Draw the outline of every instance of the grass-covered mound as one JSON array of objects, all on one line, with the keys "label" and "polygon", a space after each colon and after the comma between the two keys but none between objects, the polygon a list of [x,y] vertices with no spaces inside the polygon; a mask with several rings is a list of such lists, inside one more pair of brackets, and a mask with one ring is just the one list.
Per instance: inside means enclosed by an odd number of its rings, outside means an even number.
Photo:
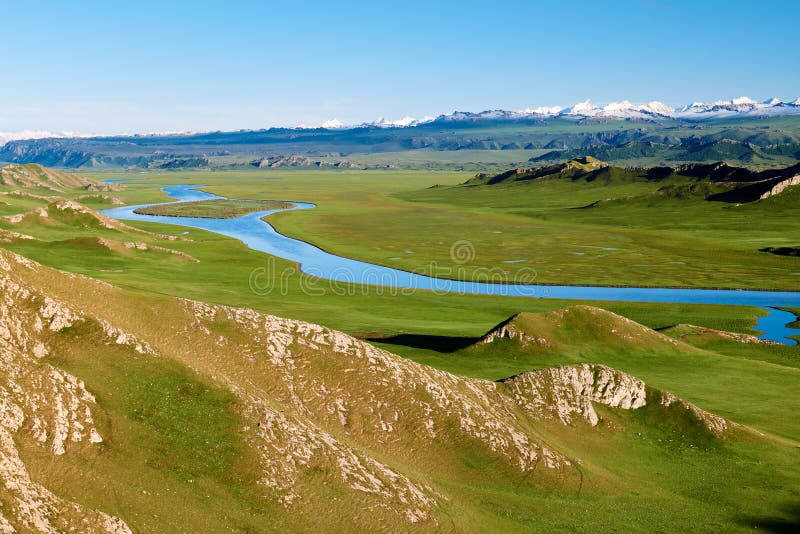
[{"label": "grass-covered mound", "polygon": [[56,192],[61,192],[72,189],[79,189],[93,191],[101,191],[120,190],[123,186],[119,184],[102,184],[92,179],[52,169],[34,163],[22,164],[11,164],[0,168],[0,186],[28,189],[38,189]]},{"label": "grass-covered mound", "polygon": [[[136,531],[206,530],[345,529],[349,531],[400,530],[541,530],[610,528],[639,531],[699,528],[728,530],[789,520],[785,511],[797,473],[791,444],[761,436],[629,374],[604,365],[578,363],[530,372],[500,383],[463,377],[420,365],[318,325],[259,314],[254,311],[131,292],[49,269],[0,249],[0,278],[5,288],[0,323],[11,334],[0,342],[0,353],[25,366],[25,373],[3,375],[5,401],[33,424],[0,427],[0,432],[16,438],[3,440],[4,453],[20,455],[16,467],[59,498],[46,500],[28,491],[33,509],[46,502],[64,530],[81,521],[61,511],[95,510],[118,517]],[[512,323],[563,344],[619,337],[618,352],[624,347],[684,349],[630,320],[593,308],[580,307],[540,316],[518,316]],[[77,395],[76,408],[37,410],[24,393],[63,387]],[[4,501],[4,518],[20,525],[17,504]],[[68,425],[70,439],[48,429]],[[739,485],[724,484],[734,475]]]},{"label": "grass-covered mound", "polygon": [[268,200],[220,199],[218,200],[210,200],[173,203],[136,209],[135,213],[150,215],[181,217],[212,218],[236,218],[250,213],[262,211],[290,208],[294,205],[288,202]]},{"label": "grass-covered mound", "polygon": [[607,185],[627,183],[648,182],[660,184],[659,194],[680,198],[689,193],[696,195],[704,193],[703,198],[731,203],[752,202],[781,194],[787,187],[800,184],[800,165],[757,172],[746,168],[731,166],[724,162],[708,164],[686,164],[673,167],[630,168],[616,167],[590,156],[583,156],[563,163],[532,168],[519,168],[494,175],[480,174],[462,185],[475,186],[517,185],[536,180],[566,179],[588,183],[596,182]]}]

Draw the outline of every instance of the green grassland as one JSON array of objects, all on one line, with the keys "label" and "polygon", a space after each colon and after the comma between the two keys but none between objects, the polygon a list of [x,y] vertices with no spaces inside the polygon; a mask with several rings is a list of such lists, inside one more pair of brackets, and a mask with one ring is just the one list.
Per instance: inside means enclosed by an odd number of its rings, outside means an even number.
[{"label": "green grassland", "polygon": [[236,218],[253,212],[291,208],[291,203],[269,200],[223,199],[218,200],[211,200],[175,203],[167,205],[144,207],[134,211],[139,214],[181,217],[212,218]]},{"label": "green grassland", "polygon": [[[796,289],[800,280],[800,267],[796,258],[761,252],[760,248],[794,246],[800,243],[800,230],[796,223],[800,208],[797,188],[765,202],[739,206],[726,203],[661,191],[664,183],[625,180],[584,183],[555,180],[474,187],[457,187],[471,175],[451,172],[270,170],[229,172],[157,174],[157,182],[196,183],[201,175],[208,191],[229,197],[272,198],[313,202],[318,205],[313,211],[278,213],[269,220],[281,232],[345,256],[405,270],[436,271],[440,276],[466,278],[489,269],[512,281],[517,272],[535,270],[537,283],[558,284]],[[466,239],[474,249],[474,257],[466,264],[451,261],[451,245]],[[134,195],[155,195],[154,188]]]},{"label": "green grassland", "polygon": [[[325,295],[310,300],[302,289],[309,285],[330,289],[324,282],[311,280],[298,273],[294,265],[277,258],[270,267],[266,255],[247,249],[235,240],[198,230],[144,222],[130,223],[140,228],[190,239],[172,241],[142,234],[91,227],[78,227],[51,218],[46,225],[37,221],[16,225],[0,225],[42,239],[38,241],[18,240],[5,246],[43,263],[99,278],[120,286],[226,304],[240,305],[284,316],[295,317],[352,332],[377,333],[413,332],[433,335],[476,336],[517,311],[539,311],[560,307],[565,303],[551,300],[461,295],[442,296],[420,291],[408,296],[366,286],[339,295],[327,290]],[[392,197],[391,193],[405,189],[419,189],[432,182],[458,183],[464,177],[456,173],[374,172],[254,172],[168,173],[143,176],[115,195],[132,205],[166,200],[160,184],[206,182],[208,191],[224,195],[318,201],[319,209],[330,216],[349,209],[356,221],[361,211],[380,212],[380,206],[387,206],[385,221],[392,221],[409,204]],[[656,305],[639,303],[605,303],[606,307],[657,329],[685,322],[734,331],[749,331],[761,310],[754,308],[732,308],[717,306]],[[174,255],[137,251],[121,254],[78,237],[103,237],[120,241],[142,241],[184,252],[200,260],[198,264],[187,262]],[[269,267],[274,268],[275,286],[271,291],[252,291],[250,277]],[[15,210],[22,211],[31,207],[27,200]],[[280,288],[280,273],[290,273]],[[105,208],[105,204],[86,202],[92,207]]]},{"label": "green grassland", "polygon": [[[796,459],[798,424],[784,414],[797,410],[798,368],[765,363],[751,358],[728,356],[683,344],[674,345],[652,332],[634,341],[608,334],[609,318],[574,310],[560,326],[551,314],[526,316],[521,326],[549,338],[552,348],[533,351],[506,341],[461,350],[426,363],[477,376],[504,377],[516,369],[529,369],[576,361],[605,362],[644,375],[650,384],[679,391],[706,409],[714,409],[767,435],[742,432],[720,441],[679,413],[656,404],[634,412],[599,408],[604,424],[592,429],[585,425],[538,424],[536,433],[571,456],[581,458],[582,481],[579,489],[556,482],[532,482],[486,459],[465,441],[451,454],[461,462],[454,465],[449,457],[425,458],[419,461],[435,473],[423,480],[451,497],[439,512],[439,531],[487,531],[566,530],[586,532],[612,528],[635,532],[733,530],[791,525],[800,467]],[[195,528],[206,530],[308,530],[319,519],[331,527],[370,531],[378,520],[387,531],[410,528],[379,511],[356,512],[348,501],[310,513],[317,504],[300,502],[289,514],[262,497],[256,483],[258,468],[246,443],[236,400],[209,379],[204,345],[188,353],[176,344],[179,356],[154,358],[105,344],[96,324],[90,323],[51,336],[56,349],[48,362],[77,374],[96,395],[102,418],[100,429],[107,440],[97,451],[88,450],[53,460],[33,444],[26,444],[26,458],[37,478],[62,495],[122,516],[139,530],[177,531]],[[142,293],[112,294],[113,299],[96,303],[87,291],[85,305],[94,309],[112,305],[113,314],[147,331],[159,332],[163,326],[152,321],[176,322],[174,305],[162,296]],[[342,497],[320,486],[320,498]],[[95,350],[86,351],[87,340],[95,340]],[[190,371],[183,362],[195,362]]]},{"label": "green grassland", "polygon": [[[559,343],[554,350],[528,350],[503,341],[480,347],[471,344],[493,326],[517,312],[547,312],[573,303],[563,301],[466,295],[400,294],[365,285],[334,292],[329,284],[301,275],[293,264],[245,248],[241,243],[209,232],[138,221],[130,225],[162,235],[104,228],[81,216],[52,212],[51,217],[0,226],[38,239],[14,241],[1,245],[47,265],[104,280],[129,291],[131,301],[154,302],[171,295],[251,308],[276,315],[302,319],[354,333],[403,356],[459,374],[497,380],[527,370],[566,363],[592,362],[609,364],[764,434],[763,440],[744,437],[712,444],[705,434],[656,408],[634,413],[604,412],[610,426],[596,430],[541,428],[544,435],[586,461],[587,486],[580,494],[504,478],[466,454],[463,461],[473,478],[452,480],[442,474],[429,482],[455,496],[443,512],[456,520],[442,530],[537,530],[726,531],[790,526],[798,497],[800,428],[796,420],[800,379],[797,348],[692,338],[679,347],[654,341],[635,346],[598,333],[587,320],[564,332],[552,329],[545,318],[533,318],[531,328],[545,331]],[[311,241],[337,253],[411,270],[436,260],[450,265],[449,248],[453,240],[468,239],[476,246],[475,265],[491,266],[535,252],[540,281],[584,283],[593,279],[635,285],[738,285],[752,278],[791,289],[792,258],[757,252],[760,247],[800,242],[791,224],[793,205],[788,195],[774,212],[754,206],[739,206],[733,216],[721,206],[691,203],[686,211],[674,200],[656,202],[672,225],[648,209],[649,184],[559,184],[525,189],[511,186],[482,195],[455,185],[471,177],[462,173],[391,171],[250,171],[97,175],[93,177],[133,177],[125,191],[111,193],[129,204],[164,201],[163,184],[200,183],[206,191],[237,198],[313,201],[319,208],[269,218],[280,231]],[[38,477],[64,494],[123,516],[143,530],[303,528],[305,523],[287,523],[281,511],[252,493],[253,465],[234,429],[241,425],[235,404],[226,393],[172,360],[152,363],[110,350],[91,354],[80,351],[79,339],[93,332],[72,331],[50,362],[79,375],[97,395],[113,437],[98,456],[86,454],[55,463],[29,449]],[[758,308],[635,303],[593,303],[660,330],[684,323],[751,334]],[[200,261],[191,263],[174,254],[102,246],[95,237],[118,242],[138,241],[183,252]],[[3,216],[47,206],[46,201],[10,196],[0,197]],[[630,197],[631,220],[614,211],[614,203],[587,210],[574,210],[606,196]],[[706,229],[705,209],[711,209],[720,235]],[[684,261],[688,267],[658,270],[658,262]],[[743,225],[750,218],[766,219],[764,230]],[[110,207],[100,197],[84,201],[94,209]],[[75,484],[78,475],[91,470],[92,484]],[[559,259],[558,247],[585,253]],[[193,454],[213,442],[213,456]],[[717,254],[703,253],[700,246],[723,246]],[[580,244],[619,249],[595,253]],[[324,293],[310,298],[308,288],[324,289]],[[697,249],[685,250],[699,234]],[[504,264],[512,277],[517,264]],[[627,256],[609,254],[628,247]],[[167,503],[183,502],[178,512]]]}]

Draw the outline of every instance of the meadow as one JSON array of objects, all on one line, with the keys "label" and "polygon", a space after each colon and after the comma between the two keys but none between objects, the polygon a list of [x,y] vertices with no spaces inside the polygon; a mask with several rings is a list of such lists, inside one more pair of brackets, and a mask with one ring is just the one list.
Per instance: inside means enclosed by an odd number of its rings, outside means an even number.
[{"label": "meadow", "polygon": [[136,209],[135,213],[150,215],[156,215],[180,217],[215,218],[235,218],[254,212],[290,208],[291,203],[266,200],[219,199],[221,200],[212,200],[189,202],[181,202],[170,205],[152,206]]},{"label": "meadow", "polygon": [[[587,487],[579,494],[505,479],[476,459],[463,459],[473,478],[457,481],[442,477],[429,481],[456,496],[443,513],[458,520],[451,526],[518,531],[534,528],[589,530],[613,524],[638,530],[738,530],[755,524],[784,526],[792,522],[799,471],[795,450],[800,441],[800,425],[789,415],[800,410],[796,391],[800,383],[797,347],[735,342],[713,335],[689,335],[681,323],[750,334],[761,308],[613,302],[589,303],[620,314],[686,342],[677,347],[660,341],[637,346],[601,332],[586,320],[565,331],[548,331],[557,346],[552,350],[528,350],[504,341],[478,347],[473,343],[496,324],[519,312],[541,313],[573,305],[573,301],[464,295],[442,295],[421,291],[406,294],[369,286],[339,287],[301,274],[293,264],[250,250],[238,242],[212,233],[170,225],[136,222],[130,226],[154,233],[104,227],[89,215],[51,211],[49,215],[0,226],[38,239],[7,242],[5,247],[44,264],[106,281],[125,290],[130,302],[155,307],[169,295],[255,309],[266,313],[310,321],[345,331],[410,359],[461,375],[497,380],[533,369],[578,362],[605,363],[764,434],[712,443],[698,430],[651,410],[629,414],[607,410],[609,427],[593,430],[542,428],[537,431],[586,461]],[[249,171],[92,174],[96,178],[126,178],[127,189],[112,194],[130,205],[164,201],[163,185],[183,183],[202,184],[205,191],[240,199],[314,202],[318,208],[300,213],[282,213],[268,220],[283,232],[315,242],[337,253],[411,269],[432,261],[450,262],[450,240],[466,239],[474,243],[476,265],[517,258],[502,249],[518,241],[520,253],[541,243],[532,233],[543,231],[556,247],[562,234],[584,243],[626,235],[644,258],[650,249],[636,244],[643,234],[661,235],[659,218],[642,206],[635,229],[624,229],[624,219],[610,211],[604,224],[566,219],[572,204],[590,203],[598,193],[595,189],[538,191],[526,198],[511,189],[492,193],[483,202],[453,187],[471,176],[455,172],[367,171]],[[208,381],[170,360],[151,366],[108,350],[88,354],[76,349],[82,332],[76,330],[52,362],[81,376],[97,396],[118,436],[100,457],[77,457],[66,467],[29,452],[41,478],[67,494],[117,512],[146,527],[170,530],[170,511],[153,500],[136,496],[142,491],[171,495],[188,503],[180,518],[184,525],[236,523],[240,528],[290,527],[277,510],[261,504],[250,492],[254,475],[252,462],[231,430],[241,424],[231,398]],[[679,269],[654,277],[632,263],[619,270],[623,284],[688,280]],[[726,257],[701,256],[717,264],[696,267],[709,279],[724,278],[715,269],[740,269],[743,278],[749,246],[736,249],[742,262],[725,267]],[[7,195],[0,204],[0,216],[48,206],[45,200]],[[101,462],[92,487],[76,490],[74,476],[89,462]],[[614,193],[634,197],[649,193],[648,187],[612,184]],[[688,239],[700,224],[700,206],[695,217],[669,239]],[[81,200],[94,210],[112,207],[108,199],[95,195]],[[197,457],[190,453],[205,443],[215,443],[216,455]],[[766,231],[746,227],[755,247],[768,240]],[[570,271],[575,282],[593,279],[585,264]],[[108,246],[112,242],[146,242],[148,249]],[[652,246],[668,259],[674,253],[654,238]],[[618,257],[596,258],[612,270]],[[795,258],[763,254],[776,264]],[[497,227],[514,241],[495,240]],[[155,247],[183,252],[195,262]],[[550,269],[568,267],[549,259]],[[109,504],[108,493],[125,498]],[[75,189],[66,195],[76,197],[86,193]],[[143,478],[139,465],[150,466]],[[584,235],[596,223],[595,234]]]},{"label": "meadow", "polygon": [[[282,233],[348,257],[410,271],[440,268],[440,276],[468,278],[483,270],[500,268],[510,280],[521,270],[535,269],[537,283],[552,284],[774,289],[794,290],[800,280],[800,270],[796,258],[761,252],[761,248],[793,246],[800,242],[798,190],[756,205],[736,205],[693,198],[674,198],[654,195],[660,183],[577,183],[555,181],[474,188],[456,186],[471,177],[470,173],[422,171],[345,171],[255,170],[205,173],[185,172],[147,174],[149,183],[203,183],[207,191],[229,197],[305,201],[317,204],[317,208],[304,212],[285,212],[270,217],[269,222]],[[456,264],[451,257],[452,245],[467,240],[474,251],[469,262]],[[609,198],[621,199],[588,209],[578,209]]]}]

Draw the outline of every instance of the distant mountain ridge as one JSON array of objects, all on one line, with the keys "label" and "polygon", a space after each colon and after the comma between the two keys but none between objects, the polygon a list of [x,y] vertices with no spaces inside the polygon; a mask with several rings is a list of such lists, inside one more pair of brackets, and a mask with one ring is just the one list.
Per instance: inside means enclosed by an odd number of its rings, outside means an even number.
[{"label": "distant mountain ridge", "polygon": [[759,102],[744,96],[727,100],[720,100],[709,103],[694,102],[678,109],[658,101],[654,101],[638,104],[625,100],[599,106],[589,99],[564,108],[557,106],[548,107],[544,106],[519,110],[508,110],[498,109],[475,112],[455,111],[449,114],[417,119],[406,117],[397,121],[387,121],[383,117],[372,122],[349,126],[335,119],[325,122],[322,127],[345,129],[349,128],[370,126],[383,127],[413,127],[433,122],[473,121],[491,119],[498,120],[514,120],[537,119],[557,117],[585,118],[632,119],[655,119],[664,118],[694,121],[739,115],[769,115],[776,116],[800,114],[800,98],[787,103],[775,97]]},{"label": "distant mountain ridge", "polygon": [[531,168],[516,168],[495,175],[479,174],[461,185],[466,187],[524,184],[543,180],[566,179],[573,181],[603,183],[641,181],[652,181],[665,184],[655,193],[660,196],[680,197],[688,195],[695,196],[702,195],[706,200],[734,203],[755,202],[779,195],[791,187],[800,185],[800,163],[783,169],[772,169],[758,172],[744,168],[731,166],[724,162],[705,164],[692,163],[673,167],[627,168],[616,167],[590,156],[585,156],[563,163]]},{"label": "distant mountain ridge", "polygon": [[[594,118],[615,119],[672,119],[695,121],[736,116],[773,116],[800,115],[800,98],[790,101],[784,101],[775,97],[762,101],[757,101],[746,96],[726,100],[719,100],[708,103],[695,101],[678,109],[659,101],[650,101],[638,104],[625,100],[599,105],[588,99],[568,107],[554,106],[542,106],[525,108],[520,110],[491,109],[478,112],[460,111],[419,118],[408,116],[395,120],[390,120],[382,116],[373,121],[358,123],[347,123],[335,118],[327,120],[319,125],[302,124],[294,127],[272,127],[267,130],[347,130],[363,128],[411,128],[431,123],[490,120],[534,120],[560,117],[578,119]],[[218,131],[196,132],[157,132],[144,134],[94,135],[73,132],[57,133],[42,131],[25,130],[18,132],[0,132],[0,147],[9,142],[37,139],[118,138],[189,136],[223,132]],[[258,130],[239,130],[241,132]]]},{"label": "distant mountain ridge", "polygon": [[[415,166],[400,153],[411,151],[506,150],[554,150],[546,159],[562,160],[589,154],[608,161],[635,160],[636,165],[670,164],[674,162],[711,162],[723,160],[764,168],[792,164],[800,153],[800,100],[788,103],[773,99],[759,103],[745,97],[707,104],[693,103],[677,111],[656,101],[639,105],[624,101],[600,107],[588,101],[565,109],[540,107],[518,111],[492,110],[478,113],[456,112],[433,119],[389,121],[381,120],[348,128],[338,121],[331,121],[321,128],[273,128],[260,130],[152,135],[53,138],[14,140],[0,146],[0,162],[31,163],[63,168],[152,168],[156,169],[248,167],[252,161],[266,161],[275,157],[305,157],[326,167],[328,162],[337,161],[363,168],[375,167],[369,159],[359,160],[362,156],[380,153],[396,153],[392,160],[384,158],[380,165]],[[540,154],[520,155],[519,164]]]}]

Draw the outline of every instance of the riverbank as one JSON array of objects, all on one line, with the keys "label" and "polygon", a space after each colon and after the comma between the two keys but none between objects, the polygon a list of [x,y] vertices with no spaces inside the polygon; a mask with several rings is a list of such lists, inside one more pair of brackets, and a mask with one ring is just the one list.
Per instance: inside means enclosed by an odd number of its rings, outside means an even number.
[{"label": "riverbank", "polygon": [[[616,287],[525,284],[499,284],[453,280],[404,271],[350,259],[326,252],[306,242],[290,238],[276,231],[274,227],[263,220],[266,216],[283,211],[313,208],[312,204],[296,203],[292,208],[278,209],[252,213],[235,219],[209,219],[185,217],[169,217],[136,213],[145,206],[130,206],[104,210],[105,215],[122,220],[141,220],[194,227],[207,230],[238,239],[250,248],[297,263],[305,274],[335,282],[374,285],[410,290],[425,290],[437,293],[478,294],[501,296],[530,297],[590,301],[660,302],[691,304],[717,304],[741,306],[776,307],[800,307],[800,293],[768,291]],[[162,188],[170,197],[182,200],[204,196],[206,200],[222,198],[199,190],[197,185],[178,185]],[[771,330],[765,333],[787,343],[796,343],[783,335],[783,328],[779,334]]]}]

